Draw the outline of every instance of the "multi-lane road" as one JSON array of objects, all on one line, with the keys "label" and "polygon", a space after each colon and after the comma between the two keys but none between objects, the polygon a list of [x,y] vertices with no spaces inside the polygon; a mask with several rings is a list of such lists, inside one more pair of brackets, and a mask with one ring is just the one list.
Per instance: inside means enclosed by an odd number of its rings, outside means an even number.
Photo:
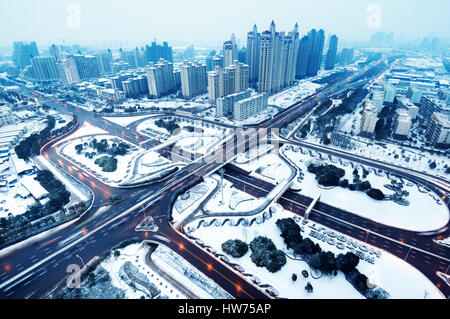
[{"label": "multi-lane road", "polygon": [[[173,175],[155,184],[125,190],[111,187],[58,154],[53,147],[53,142],[41,149],[43,155],[92,190],[94,197],[92,209],[77,221],[45,238],[0,255],[0,298],[41,298],[68,277],[67,266],[71,264],[81,265],[96,256],[105,256],[111,248],[127,239],[149,240],[165,243],[236,298],[267,298],[269,295],[173,228],[169,220],[170,201],[174,191],[180,187],[186,187],[200,181],[202,177],[216,170],[219,166],[218,155],[207,162],[191,162]],[[360,239],[403,258],[424,273],[447,297],[450,293],[449,286],[436,275],[436,271],[447,273],[450,255],[448,249],[437,245],[428,237],[421,237],[416,233],[388,227],[319,202],[311,215],[311,219],[355,238]],[[414,172],[383,163],[297,141],[282,140],[282,143],[289,143],[347,159],[376,168],[382,169],[423,184],[441,196],[448,196],[448,183],[444,180],[438,180],[420,172]],[[97,115],[72,105],[39,97],[40,101],[52,107],[65,110],[77,116],[80,125],[88,122],[130,142],[148,148],[159,144],[155,139],[144,144],[149,138],[138,133],[134,124],[125,129],[121,126],[105,120]],[[302,101],[262,124],[260,128],[280,128],[308,112],[318,103],[346,88],[362,70],[356,74],[343,78],[306,100]],[[263,196],[274,186],[227,169],[228,177],[238,187],[246,185],[245,190],[256,196]],[[285,208],[301,215],[312,199],[287,191],[279,201]],[[154,216],[158,226],[158,233],[137,232],[133,229],[144,218],[144,211],[147,216]],[[123,194],[123,201],[111,206],[108,200],[111,193]],[[228,155],[233,156],[240,148],[235,145]],[[24,89],[22,93],[34,97],[33,92]],[[194,116],[190,119],[202,120]],[[166,113],[157,111],[156,115]]]}]

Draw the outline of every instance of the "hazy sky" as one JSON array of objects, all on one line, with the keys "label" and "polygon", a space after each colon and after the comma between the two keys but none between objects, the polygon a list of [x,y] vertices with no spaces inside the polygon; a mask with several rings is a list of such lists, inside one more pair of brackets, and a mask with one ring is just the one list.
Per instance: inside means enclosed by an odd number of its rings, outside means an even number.
[{"label": "hazy sky", "polygon": [[[323,28],[327,34],[336,33],[342,40],[353,41],[367,41],[372,33],[379,31],[393,31],[405,38],[414,38],[432,35],[448,37],[450,32],[450,0],[444,0],[70,0],[0,0],[0,46],[10,46],[14,40],[35,40],[41,47],[53,42],[60,43],[63,38],[67,43],[94,44],[102,45],[107,41],[127,41],[131,44],[148,42],[154,39],[167,40],[170,44],[181,45],[193,43],[197,44],[214,45],[221,43],[234,32],[242,43],[255,22],[261,31],[267,29],[273,18],[279,31],[290,31],[298,21],[302,35],[312,28]],[[376,11],[366,12],[371,3],[377,5],[380,10],[380,17],[370,21],[380,21],[380,28],[369,28],[367,21],[369,16],[373,18]],[[77,17],[77,8],[79,8],[79,25]]]}]

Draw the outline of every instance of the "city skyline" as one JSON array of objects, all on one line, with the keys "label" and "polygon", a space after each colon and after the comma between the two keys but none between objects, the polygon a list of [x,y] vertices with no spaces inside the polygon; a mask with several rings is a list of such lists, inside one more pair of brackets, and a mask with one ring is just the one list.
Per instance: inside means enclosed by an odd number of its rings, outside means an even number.
[{"label": "city skyline", "polygon": [[[395,31],[397,38],[410,39],[432,36],[448,38],[447,32],[450,28],[450,22],[445,18],[450,9],[450,3],[446,1],[438,1],[428,4],[418,1],[406,1],[402,0],[391,2],[384,0],[375,2],[350,0],[345,7],[335,1],[321,0],[311,4],[290,0],[278,6],[270,6],[264,1],[248,1],[236,3],[225,7],[201,0],[187,2],[175,0],[165,3],[132,0],[125,3],[118,1],[101,1],[89,2],[82,0],[76,2],[64,1],[53,2],[44,0],[39,2],[11,1],[0,4],[0,14],[1,28],[6,31],[0,41],[0,46],[9,46],[14,40],[35,41],[42,47],[55,42],[79,43],[86,45],[106,45],[106,43],[125,42],[131,44],[148,42],[156,39],[163,39],[179,46],[191,44],[214,46],[219,45],[233,33],[242,47],[245,42],[247,33],[256,22],[259,30],[267,30],[271,20],[275,20],[278,29],[289,30],[298,22],[300,35],[305,35],[311,28],[324,29],[326,34],[333,33],[344,41],[357,42],[367,42],[372,34],[380,31],[387,32]],[[169,18],[156,12],[170,12]],[[239,8],[245,15],[236,14],[235,8]],[[209,5],[210,10],[198,10],[199,6],[207,9]]]}]

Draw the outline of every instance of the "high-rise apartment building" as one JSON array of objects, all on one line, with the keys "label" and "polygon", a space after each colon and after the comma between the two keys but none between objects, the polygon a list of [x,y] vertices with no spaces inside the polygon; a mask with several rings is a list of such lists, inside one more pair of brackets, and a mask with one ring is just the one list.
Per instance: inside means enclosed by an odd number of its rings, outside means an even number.
[{"label": "high-rise apartment building", "polygon": [[429,125],[426,130],[425,137],[432,143],[436,146],[446,146],[450,145],[450,116],[445,114],[436,112],[432,114]]},{"label": "high-rise apartment building", "polygon": [[149,92],[150,97],[160,97],[174,92],[177,88],[175,84],[175,80],[173,68],[173,64],[165,60],[161,59],[155,64],[151,62],[147,68],[147,76]]},{"label": "high-rise apartment building", "polygon": [[88,55],[75,55],[67,57],[75,61],[79,76],[81,81],[95,79],[100,77],[100,71],[98,63],[97,57]]},{"label": "high-rise apartment building", "polygon": [[136,50],[122,51],[121,50],[122,60],[126,62],[130,65],[131,68],[136,68],[145,66],[144,59],[138,49],[139,48],[134,49]]},{"label": "high-rise apartment building", "polygon": [[163,42],[163,44],[161,45],[157,44],[155,40],[154,42],[152,42],[151,46],[147,45],[145,47],[143,50],[144,54],[143,55],[144,66],[150,62],[156,63],[161,59],[167,60],[169,62],[173,62],[173,56],[172,47],[169,46],[167,42]]},{"label": "high-rise apartment building", "polygon": [[72,59],[64,59],[66,60],[58,61],[56,65],[58,72],[59,79],[62,85],[71,85],[72,83],[79,82],[80,80],[77,67],[75,61]]},{"label": "high-rise apartment building", "polygon": [[378,113],[373,102],[374,101],[368,100],[365,105],[361,119],[360,125],[360,134],[364,136],[371,137],[372,137],[378,120]]},{"label": "high-rise apartment building", "polygon": [[113,60],[111,51],[108,48],[108,52],[100,53],[96,55],[101,75],[103,75],[113,73]]},{"label": "high-rise apartment building", "polygon": [[47,82],[58,81],[59,79],[55,58],[52,56],[38,56],[31,59],[31,62],[33,70],[34,77],[36,81],[43,82]]},{"label": "high-rise apartment building", "polygon": [[325,34],[323,30],[316,31],[314,28],[308,35],[310,42],[307,66],[307,76],[311,77],[317,75],[321,65],[322,60],[324,43],[325,39]]},{"label": "high-rise apartment building", "polygon": [[309,36],[304,36],[299,42],[299,47],[297,56],[296,77],[298,79],[302,79],[306,77],[307,76],[308,56],[309,58],[310,45],[311,41]]},{"label": "high-rise apartment building", "polygon": [[406,139],[409,133],[411,126],[412,122],[411,121],[411,116],[407,109],[398,109],[394,116],[395,124],[394,135],[393,137],[397,139]]},{"label": "high-rise apartment building", "polygon": [[283,32],[276,32],[275,24],[272,20],[270,30],[264,31],[261,36],[258,82],[258,91],[270,94],[277,92],[294,83],[297,58],[298,42],[299,35],[298,32],[298,26],[296,23],[294,30],[287,35]]},{"label": "high-rise apartment building", "polygon": [[51,44],[53,45],[49,47],[49,51],[50,55],[54,57],[56,61],[58,61],[62,59],[62,57],[58,48],[55,44]]},{"label": "high-rise apartment building", "polygon": [[218,67],[213,71],[208,72],[208,84],[209,100],[211,104],[215,104],[217,99],[225,96],[243,91],[248,89],[249,77],[249,66],[234,60],[234,64],[222,69]]},{"label": "high-rise apartment building", "polygon": [[184,61],[180,68],[181,83],[183,98],[190,99],[194,97],[207,92],[207,82],[206,66],[201,64],[197,60],[195,63]]},{"label": "high-rise apartment building", "polygon": [[258,33],[256,24],[255,24],[252,31],[247,34],[247,63],[249,66],[249,81],[252,83],[256,83],[258,80],[259,69],[260,49],[261,39],[261,35],[262,34]]},{"label": "high-rise apartment building", "polygon": [[325,65],[325,69],[327,70],[333,70],[336,62],[336,59],[338,43],[338,38],[336,35],[332,35],[330,38],[328,50]]},{"label": "high-rise apartment building", "polygon": [[223,45],[223,55],[224,67],[227,67],[233,64],[234,60],[233,61],[234,55],[234,50],[233,43],[230,41],[225,41]]},{"label": "high-rise apartment building", "polygon": [[40,55],[39,54],[36,43],[35,41],[29,43],[21,42],[14,42],[13,47],[13,53],[12,58],[14,65],[18,68],[23,69],[27,66],[31,65],[31,59]]},{"label": "high-rise apartment building", "polygon": [[345,48],[341,51],[340,56],[339,63],[343,65],[345,65],[349,64],[353,62],[354,50],[353,48]]}]

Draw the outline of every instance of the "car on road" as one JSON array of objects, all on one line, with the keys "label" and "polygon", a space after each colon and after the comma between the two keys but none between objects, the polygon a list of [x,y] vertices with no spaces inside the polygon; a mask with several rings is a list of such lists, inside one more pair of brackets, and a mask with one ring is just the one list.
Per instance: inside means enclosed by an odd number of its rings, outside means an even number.
[{"label": "car on road", "polygon": [[229,258],[223,255],[221,255],[217,257],[222,261],[226,263],[229,263],[230,262]]}]

